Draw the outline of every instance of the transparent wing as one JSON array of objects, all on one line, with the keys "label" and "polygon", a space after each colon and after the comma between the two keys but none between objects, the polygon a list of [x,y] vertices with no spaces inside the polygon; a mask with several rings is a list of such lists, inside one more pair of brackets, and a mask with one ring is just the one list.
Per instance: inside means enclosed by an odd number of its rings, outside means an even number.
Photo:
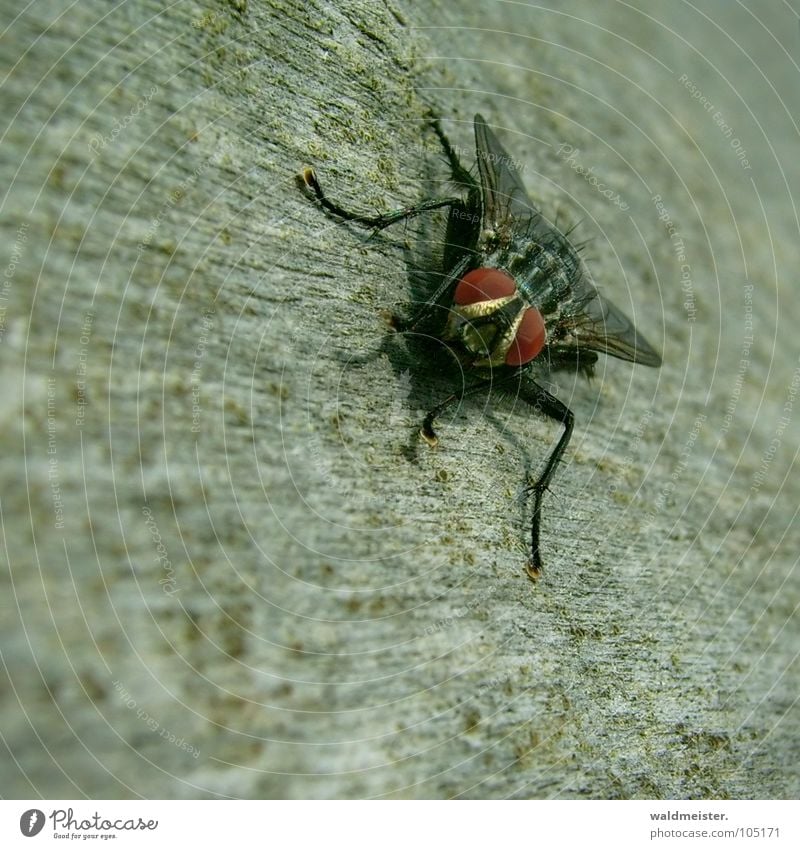
[{"label": "transparent wing", "polygon": [[515,230],[526,227],[531,219],[538,216],[539,212],[530,199],[519,175],[515,162],[502,145],[480,114],[476,114],[474,120],[476,151],[483,195],[484,211],[484,223],[498,232]]},{"label": "transparent wing", "polygon": [[574,292],[574,310],[561,320],[575,338],[577,348],[599,351],[634,363],[656,367],[661,366],[661,357],[637,331],[628,317],[601,295],[587,277],[582,274],[578,257],[567,238],[543,219],[540,212],[530,199],[520,177],[516,164],[480,114],[476,114],[474,120],[477,157],[483,197],[483,225],[492,229],[502,238],[521,232],[545,245],[571,268],[570,282]]},{"label": "transparent wing", "polygon": [[635,363],[659,368],[662,362],[660,356],[636,329],[629,318],[595,289],[593,285],[586,283],[586,297],[580,299],[578,310],[566,320],[565,325],[571,330],[577,341],[577,347],[599,351]]}]

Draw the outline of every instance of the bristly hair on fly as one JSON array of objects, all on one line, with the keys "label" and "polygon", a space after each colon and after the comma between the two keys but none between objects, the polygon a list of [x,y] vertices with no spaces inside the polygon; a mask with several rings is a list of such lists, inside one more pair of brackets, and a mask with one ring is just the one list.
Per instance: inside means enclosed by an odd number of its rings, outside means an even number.
[{"label": "bristly hair on fly", "polygon": [[447,219],[440,282],[423,303],[417,303],[409,319],[395,319],[395,328],[402,333],[426,329],[447,345],[473,380],[448,396],[425,416],[420,434],[431,447],[438,443],[434,422],[448,407],[474,394],[504,386],[540,414],[559,422],[564,429],[537,479],[525,488],[533,497],[527,574],[536,581],[543,572],[540,544],[542,501],[575,427],[573,412],[538,382],[554,370],[567,369],[590,376],[600,353],[650,367],[660,367],[661,358],[623,313],[596,289],[578,252],[581,246],[569,241],[574,226],[563,232],[546,220],[527,194],[515,162],[479,113],[474,118],[477,176],[464,167],[436,118],[431,121],[448,162],[458,195],[435,198],[381,215],[368,215],[347,210],[327,198],[312,167],[304,169],[301,180],[324,210],[335,217],[377,231],[425,213],[447,210]]}]

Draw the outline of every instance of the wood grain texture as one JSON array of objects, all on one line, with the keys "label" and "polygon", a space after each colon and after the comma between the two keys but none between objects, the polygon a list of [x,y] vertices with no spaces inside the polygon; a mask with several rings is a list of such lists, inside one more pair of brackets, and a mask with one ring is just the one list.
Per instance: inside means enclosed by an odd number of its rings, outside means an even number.
[{"label": "wood grain texture", "polygon": [[[6,797],[796,797],[798,793],[796,474],[796,297],[797,221],[789,187],[796,184],[796,90],[769,35],[783,28],[777,11],[753,37],[751,20],[709,2],[705,19],[572,3],[569,13],[500,3],[415,5],[397,0],[176,3],[131,0],[112,9],[105,3],[3,4],[14,21],[2,42],[4,187],[2,549],[10,565],[3,578],[2,772]],[[436,221],[373,237],[328,219],[297,186],[296,174],[310,163],[339,202],[369,210],[394,208],[446,190],[447,170],[424,116],[437,109],[463,158],[470,162],[472,112],[484,113],[523,167],[522,177],[547,215],[579,220],[593,276],[665,356],[660,372],[603,359],[594,382],[559,377],[558,389],[577,415],[576,435],[544,509],[545,578],[534,587],[523,573],[528,516],[521,490],[558,435],[508,397],[475,398],[440,423],[441,446],[433,452],[415,438],[422,415],[461,379],[420,340],[393,337],[381,313],[407,303],[423,284],[413,270],[437,236]],[[748,64],[724,32],[752,35]]]}]

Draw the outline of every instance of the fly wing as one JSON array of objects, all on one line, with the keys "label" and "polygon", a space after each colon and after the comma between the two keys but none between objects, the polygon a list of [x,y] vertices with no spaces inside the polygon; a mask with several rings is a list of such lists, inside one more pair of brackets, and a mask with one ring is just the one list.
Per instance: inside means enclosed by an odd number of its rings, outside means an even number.
[{"label": "fly wing", "polygon": [[527,226],[532,218],[538,217],[539,212],[530,199],[520,177],[514,161],[488,126],[481,114],[476,114],[474,120],[476,151],[483,195],[484,213],[484,225],[492,229],[500,235],[504,233],[509,234],[515,229]]},{"label": "fly wing", "polygon": [[541,214],[529,197],[513,160],[480,114],[476,114],[474,120],[477,157],[483,197],[483,227],[492,229],[502,239],[511,237],[514,232],[524,231],[528,237],[549,246],[565,263],[569,260],[572,265],[571,284],[577,291],[574,312],[562,320],[566,330],[574,336],[577,347],[603,352],[634,363],[657,367],[661,365],[661,357],[637,331],[628,317],[601,295],[590,281],[581,274],[577,256],[565,237],[541,218]]},{"label": "fly wing", "polygon": [[565,323],[577,340],[577,347],[599,351],[635,363],[659,368],[662,362],[660,356],[635,328],[633,324],[627,316],[597,291],[592,284],[585,282],[586,296],[582,298],[578,309]]}]

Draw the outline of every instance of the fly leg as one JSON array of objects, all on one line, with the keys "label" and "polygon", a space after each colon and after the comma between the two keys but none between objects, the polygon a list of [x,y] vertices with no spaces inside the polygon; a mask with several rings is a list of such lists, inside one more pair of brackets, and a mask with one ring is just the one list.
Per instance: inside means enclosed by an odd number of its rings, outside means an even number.
[{"label": "fly leg", "polygon": [[519,383],[521,378],[526,374],[526,369],[517,369],[512,372],[496,377],[480,381],[449,396],[442,402],[432,409],[425,417],[421,430],[421,434],[427,443],[433,447],[437,444],[438,438],[433,428],[434,421],[451,405],[481,391],[507,386],[512,383]]},{"label": "fly leg", "polygon": [[430,122],[442,145],[450,166],[454,182],[468,189],[469,197],[466,203],[463,198],[455,197],[429,200],[414,206],[405,207],[389,213],[372,216],[353,212],[345,209],[332,201],[325,195],[313,169],[309,167],[305,168],[300,175],[305,186],[313,192],[321,206],[333,215],[371,229],[380,230],[423,213],[447,207],[455,210],[460,218],[465,218],[475,206],[480,212],[480,186],[462,165],[455,151],[443,131],[438,118],[433,117]]},{"label": "fly leg", "polygon": [[451,170],[453,182],[466,192],[466,197],[451,197],[429,200],[413,206],[404,207],[385,214],[368,215],[348,210],[329,199],[323,190],[312,167],[305,168],[300,175],[304,186],[312,192],[321,206],[332,215],[370,229],[378,231],[421,214],[445,208],[449,209],[443,266],[450,271],[425,303],[419,306],[410,319],[402,319],[395,316],[389,316],[389,324],[399,332],[413,331],[427,325],[432,317],[440,317],[442,308],[447,309],[450,292],[456,280],[468,267],[480,230],[482,207],[480,186],[460,161],[456,152],[445,134],[437,117],[432,116],[431,124],[441,144]]},{"label": "fly leg", "polygon": [[531,533],[531,556],[526,568],[530,578],[534,580],[539,578],[543,570],[540,552],[540,528],[542,499],[569,442],[573,431],[574,415],[564,404],[536,383],[530,382],[525,389],[532,391],[526,396],[526,392],[521,392],[520,397],[533,406],[534,410],[564,425],[564,430],[556,446],[551,453],[542,473],[533,485],[529,486],[527,491],[533,493],[534,499]]},{"label": "fly leg", "polygon": [[380,230],[423,213],[446,207],[453,207],[457,205],[463,205],[463,201],[456,197],[429,200],[414,206],[405,207],[385,214],[371,216],[346,210],[332,201],[325,195],[313,169],[309,167],[304,169],[301,176],[305,186],[311,190],[322,207],[330,213],[346,221],[350,221],[370,229]]},{"label": "fly leg", "polygon": [[541,576],[543,569],[540,551],[540,534],[542,499],[571,438],[574,425],[574,415],[571,410],[546,390],[531,380],[519,381],[525,374],[523,369],[495,380],[481,381],[447,397],[426,415],[420,432],[427,443],[433,447],[439,441],[432,424],[448,407],[479,391],[516,382],[519,387],[519,397],[534,408],[536,412],[555,420],[564,425],[564,430],[558,442],[548,458],[544,470],[534,484],[526,489],[533,493],[534,501],[531,528],[531,555],[526,567],[529,577],[535,581]]},{"label": "fly leg", "polygon": [[548,357],[548,364],[552,371],[562,370],[566,370],[574,372],[581,371],[587,379],[594,377],[594,368],[599,356],[593,351],[581,351],[573,349],[551,351]]},{"label": "fly leg", "polygon": [[[468,260],[466,256],[449,272],[431,295],[428,301],[417,305],[417,309],[410,318],[406,319],[392,315],[389,321],[392,328],[400,333],[413,332],[425,328],[431,318],[443,310],[448,311],[452,301],[451,294],[455,283],[468,268]],[[446,312],[444,318],[440,317],[438,323],[440,327],[444,326],[446,319]]]},{"label": "fly leg", "polygon": [[433,427],[434,421],[449,407],[454,403],[459,402],[465,398],[491,387],[493,383],[491,380],[486,380],[465,388],[460,392],[452,394],[430,411],[426,416],[423,422],[420,433],[428,444],[432,447],[436,446],[439,440]]},{"label": "fly leg", "polygon": [[[386,214],[371,216],[350,212],[327,198],[312,168],[305,168],[301,175],[305,186],[313,192],[320,205],[328,212],[344,220],[378,231],[404,220],[441,208],[450,207],[451,216],[460,219],[470,215],[463,199],[455,197],[425,201],[415,206],[402,208]],[[417,330],[435,313],[445,306],[455,278],[451,272],[437,288],[428,302],[424,303],[410,319],[403,319],[387,312],[386,317],[391,327],[401,333]],[[454,270],[460,274],[467,266],[467,259],[462,259]]]}]

